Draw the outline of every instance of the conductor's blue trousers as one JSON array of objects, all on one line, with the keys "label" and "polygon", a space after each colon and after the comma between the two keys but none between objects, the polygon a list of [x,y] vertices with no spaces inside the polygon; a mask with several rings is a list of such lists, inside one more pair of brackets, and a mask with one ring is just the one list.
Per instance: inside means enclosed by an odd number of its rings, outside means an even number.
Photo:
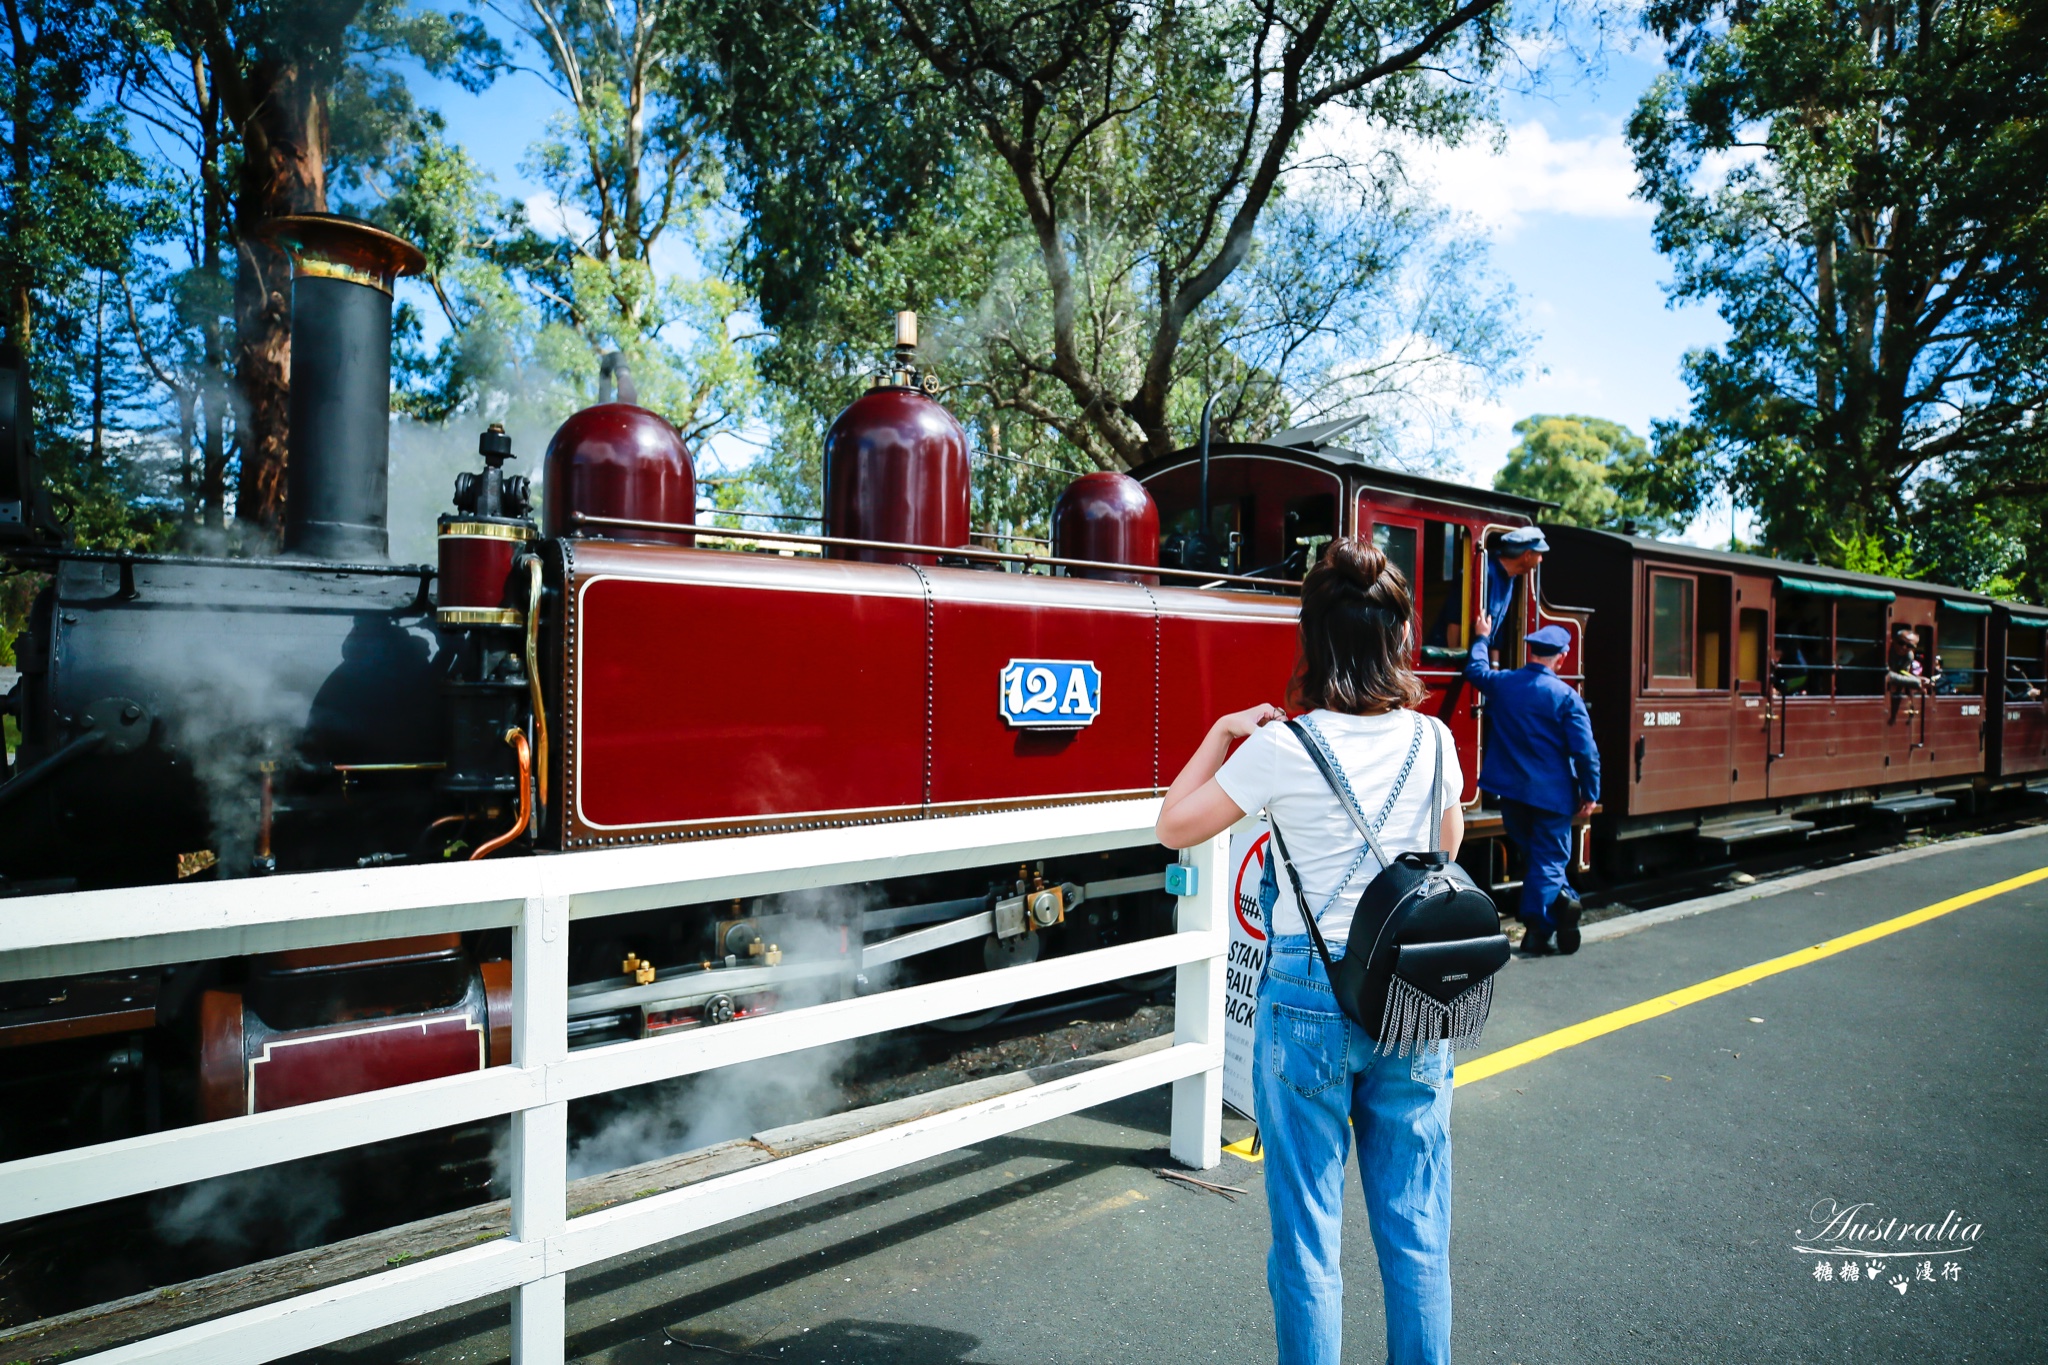
[{"label": "conductor's blue trousers", "polygon": [[1570,815],[1551,811],[1502,797],[1500,806],[1506,837],[1525,853],[1526,864],[1518,914],[1529,933],[1548,935],[1557,928],[1549,913],[1552,904],[1567,887],[1567,872],[1571,858],[1572,822]]}]

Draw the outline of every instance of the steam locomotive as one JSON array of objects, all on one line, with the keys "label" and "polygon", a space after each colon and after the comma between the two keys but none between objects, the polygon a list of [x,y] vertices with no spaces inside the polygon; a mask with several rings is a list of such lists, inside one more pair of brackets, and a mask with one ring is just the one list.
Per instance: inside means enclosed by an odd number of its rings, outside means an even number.
[{"label": "steam locomotive", "polygon": [[[289,480],[281,554],[248,559],[83,550],[62,542],[36,477],[24,382],[0,383],[0,551],[49,578],[15,647],[20,679],[4,704],[22,730],[14,776],[0,787],[0,896],[450,859],[530,855],[1156,795],[1219,712],[1284,697],[1295,661],[1296,586],[1321,545],[1339,535],[1370,535],[1416,585],[1415,665],[1459,746],[1469,808],[1466,864],[1497,887],[1511,885],[1497,817],[1478,803],[1483,714],[1461,675],[1495,537],[1541,516],[1539,501],[1373,467],[1340,445],[1342,422],[1187,450],[1131,471],[1079,476],[1054,507],[1049,555],[980,546],[969,520],[970,442],[919,365],[914,318],[900,317],[894,352],[825,438],[823,534],[759,536],[700,523],[692,457],[672,424],[622,395],[567,417],[546,450],[540,502],[504,432],[487,429],[440,522],[435,566],[387,562],[391,286],[423,263],[411,244],[351,219],[303,214],[268,226],[294,261]],[[1539,624],[1570,631],[1569,676],[1592,697],[1611,793],[1594,831],[1609,858],[1698,837],[1720,819],[1787,820],[1796,803],[2024,779],[2048,766],[2038,691],[1985,713],[2024,637],[2038,681],[2043,625],[1972,594],[1905,584],[1951,651],[1950,615],[1976,613],[1976,692],[1927,697],[1908,720],[1926,739],[1895,769],[1807,760],[1821,697],[1773,691],[1766,641],[1817,618],[1763,601],[1855,588],[1855,575],[1722,561],[1704,551],[1555,529],[1552,567],[1519,580],[1494,644],[1509,665]],[[67,980],[0,983],[0,1082],[14,1114],[0,1158],[461,1072],[509,1060],[510,977],[502,935],[436,935]],[[1172,917],[1156,849],[893,882],[825,900],[773,897],[577,924],[570,1029],[577,1046],[698,1027],[914,975],[986,970],[1166,930]],[[1776,750],[1784,779],[1706,779],[1710,745],[1680,744],[1721,722]],[[1898,726],[1901,711],[1834,701],[1828,719]],[[1685,679],[1665,669],[1674,630],[1687,635]],[[1972,720],[1993,761],[1960,759]],[[1832,679],[1858,667],[1830,633]],[[1690,582],[1682,617],[1666,580]],[[1553,605],[1546,580],[1586,606]]]}]

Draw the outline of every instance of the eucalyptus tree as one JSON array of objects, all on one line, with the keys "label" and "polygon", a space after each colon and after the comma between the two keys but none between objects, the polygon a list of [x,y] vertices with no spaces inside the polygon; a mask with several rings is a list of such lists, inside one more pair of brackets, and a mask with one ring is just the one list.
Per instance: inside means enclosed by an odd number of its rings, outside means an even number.
[{"label": "eucalyptus tree", "polygon": [[2048,238],[2048,13],[1978,0],[1657,0],[1645,19],[1668,46],[1669,72],[1643,99],[1628,126],[1644,196],[1657,205],[1656,240],[1676,265],[1675,297],[1714,301],[1731,332],[1728,342],[1687,357],[1690,417],[1660,427],[1643,486],[1693,508],[1724,484],[1759,514],[1765,543],[1782,554],[1987,580],[2029,553],[2013,526],[2029,522],[2039,575],[2041,498],[2048,495]]},{"label": "eucalyptus tree", "polygon": [[[1112,0],[859,1],[825,6],[789,0],[731,0],[695,18],[705,65],[694,74],[729,140],[739,205],[749,224],[747,278],[794,368],[829,350],[805,334],[863,292],[941,313],[941,347],[961,362],[993,413],[1041,428],[1103,467],[1126,467],[1174,448],[1206,389],[1226,393],[1225,417],[1239,430],[1281,425],[1290,412],[1364,404],[1390,389],[1422,389],[1421,372],[1500,373],[1516,341],[1499,299],[1474,283],[1472,238],[1450,237],[1406,188],[1394,149],[1400,138],[1455,139],[1489,111],[1488,77],[1507,51],[1511,20],[1501,0]],[[903,241],[936,228],[951,253],[939,258]]]}]

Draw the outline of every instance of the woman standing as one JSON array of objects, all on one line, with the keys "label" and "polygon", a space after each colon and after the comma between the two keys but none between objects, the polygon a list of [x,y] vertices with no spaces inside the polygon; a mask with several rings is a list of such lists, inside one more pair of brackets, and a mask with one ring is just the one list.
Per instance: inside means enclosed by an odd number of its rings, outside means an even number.
[{"label": "woman standing", "polygon": [[[1344,1164],[1355,1133],[1363,1193],[1382,1278],[1389,1359],[1395,1365],[1448,1362],[1451,1307],[1449,1259],[1452,1070],[1448,1048],[1420,1048],[1413,1057],[1386,1056],[1339,1008],[1287,880],[1269,874],[1269,955],[1258,998],[1254,1082],[1273,1241],[1267,1264],[1281,1365],[1339,1365],[1342,1328],[1340,1242]],[[1405,579],[1376,548],[1360,540],[1335,541],[1301,586],[1300,660],[1293,695],[1311,735],[1327,749],[1389,853],[1429,848],[1431,812],[1441,808],[1441,845],[1455,857],[1463,832],[1461,775],[1452,738],[1440,721],[1413,714],[1425,691],[1407,664],[1412,603]],[[1341,957],[1356,900],[1380,869],[1303,746],[1276,705],[1262,705],[1219,718],[1167,792],[1156,830],[1162,843],[1178,849],[1201,843],[1263,807],[1281,831],[1331,954]],[[1440,791],[1430,791],[1436,743],[1444,752]]]}]

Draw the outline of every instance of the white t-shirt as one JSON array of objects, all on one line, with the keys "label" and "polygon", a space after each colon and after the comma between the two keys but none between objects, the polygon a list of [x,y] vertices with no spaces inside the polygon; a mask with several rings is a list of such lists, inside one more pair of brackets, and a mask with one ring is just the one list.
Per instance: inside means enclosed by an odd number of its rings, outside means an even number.
[{"label": "white t-shirt", "polygon": [[[1217,771],[1216,780],[1227,795],[1247,814],[1265,808],[1280,828],[1312,909],[1321,911],[1365,841],[1298,738],[1277,720],[1249,736]],[[1415,738],[1417,713],[1403,710],[1363,717],[1320,710],[1308,713],[1349,780],[1368,822],[1376,818]],[[1441,809],[1457,806],[1464,784],[1453,739],[1442,722],[1425,716],[1413,767],[1391,810],[1375,832],[1390,857],[1432,847],[1430,779],[1434,768],[1433,739],[1441,738],[1443,754]],[[1332,944],[1346,940],[1357,899],[1381,868],[1368,851],[1317,925]],[[1284,866],[1277,869],[1279,896],[1272,913],[1271,932],[1282,937],[1307,934]]]}]

